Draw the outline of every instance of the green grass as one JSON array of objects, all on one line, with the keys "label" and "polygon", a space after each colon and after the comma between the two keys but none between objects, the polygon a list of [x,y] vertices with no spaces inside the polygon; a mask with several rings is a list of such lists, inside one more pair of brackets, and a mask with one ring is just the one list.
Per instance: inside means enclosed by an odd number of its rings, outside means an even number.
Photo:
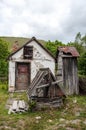
[{"label": "green grass", "polygon": [[[21,114],[12,114],[8,115],[8,110],[6,108],[6,103],[10,95],[7,91],[7,85],[5,84],[1,84],[0,82],[0,130],[6,130],[4,129],[11,130],[66,130],[68,128],[74,128],[76,130],[86,130],[86,124],[83,122],[86,122],[86,96],[75,96],[77,95],[67,97],[66,101],[65,102],[64,106],[58,109],[44,110],[40,111],[28,112]],[[26,93],[14,93],[13,97],[15,98],[24,99],[26,102],[27,100],[27,98]],[[38,121],[34,118],[37,116],[41,116],[41,119]],[[81,121],[78,123],[74,123],[71,121],[77,120],[77,119]],[[79,112],[79,115],[76,115],[76,112]],[[74,103],[74,100],[76,100],[76,103]],[[51,122],[49,121],[50,119],[51,121]]]},{"label": "green grass", "polygon": [[[21,46],[23,45],[30,40],[30,38],[18,37],[2,37],[4,36],[0,37],[1,39],[9,43],[8,47],[9,45],[9,50],[11,50],[12,46],[15,42],[16,41],[18,41],[20,47]],[[39,39],[40,43],[45,44],[45,41],[44,40],[40,40]]]}]

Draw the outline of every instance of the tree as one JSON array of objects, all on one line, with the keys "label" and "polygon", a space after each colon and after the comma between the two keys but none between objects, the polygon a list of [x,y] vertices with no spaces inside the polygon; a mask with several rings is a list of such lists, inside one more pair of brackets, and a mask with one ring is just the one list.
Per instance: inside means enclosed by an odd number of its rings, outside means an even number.
[{"label": "tree", "polygon": [[75,41],[73,42],[68,43],[68,46],[74,46],[76,48],[80,55],[80,59],[79,57],[78,62],[79,74],[86,75],[86,35],[82,37],[80,33],[81,32],[77,33],[76,38],[75,36]]},{"label": "tree", "polygon": [[58,47],[60,46],[64,46],[66,45],[61,42],[57,40],[53,42],[50,41],[50,39],[47,43],[46,41],[45,47],[55,56],[56,56],[56,52]]},{"label": "tree", "polygon": [[84,42],[86,42],[85,39],[86,41],[85,37],[82,37],[80,32],[76,34],[74,42],[72,42],[68,43],[68,46],[74,46],[76,48],[80,55],[84,52],[82,51],[85,51],[85,49],[83,45]]},{"label": "tree", "polygon": [[82,38],[82,42],[83,46],[85,46],[86,48],[86,33]]},{"label": "tree", "polygon": [[78,32],[75,38],[75,43],[79,43],[78,44],[80,43],[81,45],[81,34],[82,33]]},{"label": "tree", "polygon": [[86,75],[86,50],[85,53],[84,51],[78,61],[79,71],[80,74],[82,75]]},{"label": "tree", "polygon": [[8,64],[7,66],[7,61],[6,60],[9,54],[8,47],[8,43],[7,42],[2,40],[1,38],[0,40],[0,76],[7,76],[7,72],[8,68],[7,69]]}]

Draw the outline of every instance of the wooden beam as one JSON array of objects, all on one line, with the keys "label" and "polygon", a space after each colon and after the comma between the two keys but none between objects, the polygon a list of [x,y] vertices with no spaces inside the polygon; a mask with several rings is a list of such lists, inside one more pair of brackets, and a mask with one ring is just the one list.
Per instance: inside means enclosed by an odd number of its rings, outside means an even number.
[{"label": "wooden beam", "polygon": [[54,82],[52,82],[52,85],[56,84],[63,81],[64,80],[58,80]]},{"label": "wooden beam", "polygon": [[[49,86],[49,82],[48,84],[40,85],[41,86],[36,86],[37,90],[39,88],[48,87]],[[64,80],[57,80],[59,81],[52,82],[51,85],[53,85],[63,81]]]}]

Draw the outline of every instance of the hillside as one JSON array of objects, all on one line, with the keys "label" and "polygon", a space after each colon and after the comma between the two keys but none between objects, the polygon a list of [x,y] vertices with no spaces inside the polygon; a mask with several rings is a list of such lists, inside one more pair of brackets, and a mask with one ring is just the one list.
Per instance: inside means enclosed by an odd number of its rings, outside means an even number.
[{"label": "hillside", "polygon": [[[9,51],[11,49],[13,44],[14,44],[15,41],[18,41],[19,45],[21,46],[26,43],[26,42],[30,40],[30,38],[18,37],[0,37],[1,39],[9,43]],[[45,44],[45,41],[44,40],[40,40],[39,39],[40,43]]]}]

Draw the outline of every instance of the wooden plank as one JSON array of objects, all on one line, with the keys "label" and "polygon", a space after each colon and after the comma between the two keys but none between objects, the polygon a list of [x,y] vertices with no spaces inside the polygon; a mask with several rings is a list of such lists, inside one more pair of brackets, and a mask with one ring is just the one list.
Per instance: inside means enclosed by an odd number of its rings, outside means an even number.
[{"label": "wooden plank", "polygon": [[[37,90],[39,88],[48,87],[49,85],[49,83],[44,85],[38,86],[36,86]],[[59,81],[52,82],[51,85],[54,85],[58,83],[64,81],[62,80],[57,80]]]},{"label": "wooden plank", "polygon": [[34,96],[38,96],[40,93],[36,90],[40,90],[38,89],[42,90],[39,88],[43,88],[42,94],[44,94],[42,96],[46,95],[45,98],[47,96],[48,92],[48,89],[47,91],[48,87],[52,88],[51,87],[53,88],[49,90],[51,96],[52,95],[53,97],[53,93],[56,93],[56,90],[54,90],[56,86],[60,89],[59,85],[57,84],[63,81],[62,79],[56,81],[56,79],[52,73],[49,69],[45,69],[43,70],[39,70],[37,73],[37,74],[29,87],[28,91],[28,95],[29,97]]},{"label": "wooden plank", "polygon": [[54,82],[52,82],[52,85],[56,84],[63,81],[64,80],[58,80]]},{"label": "wooden plank", "polygon": [[74,57],[70,55],[63,55],[61,56],[66,58],[69,57]]},{"label": "wooden plank", "polygon": [[36,82],[32,88],[30,88],[28,93],[30,97],[32,93],[36,88],[35,84],[36,85],[38,85],[41,81],[43,76],[45,76],[47,74],[43,71],[41,71],[38,77]]}]

